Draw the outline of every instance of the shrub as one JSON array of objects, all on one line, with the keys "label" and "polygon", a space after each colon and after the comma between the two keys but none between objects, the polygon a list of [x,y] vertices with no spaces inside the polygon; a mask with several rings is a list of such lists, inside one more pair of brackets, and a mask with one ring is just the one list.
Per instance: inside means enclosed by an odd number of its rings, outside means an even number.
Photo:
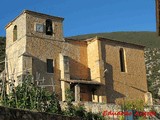
[{"label": "shrub", "polygon": [[60,107],[59,102],[55,93],[51,93],[46,90],[43,88],[39,87],[33,83],[33,77],[31,75],[27,75],[23,81],[23,82],[13,89],[11,93],[7,95],[6,92],[5,92],[1,98],[1,101],[0,101],[2,105],[9,107],[24,109],[34,110],[42,112],[49,112],[60,113],[61,111]]},{"label": "shrub", "polygon": [[131,110],[144,111],[144,107],[145,105],[143,100],[137,100],[133,101],[125,101],[125,102],[122,106],[123,108],[121,109],[126,110]]}]

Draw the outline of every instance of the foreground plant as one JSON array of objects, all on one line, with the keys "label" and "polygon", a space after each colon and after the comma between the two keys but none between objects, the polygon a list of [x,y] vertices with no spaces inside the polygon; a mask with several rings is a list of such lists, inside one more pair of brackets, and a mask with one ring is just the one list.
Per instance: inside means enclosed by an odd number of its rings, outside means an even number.
[{"label": "foreground plant", "polygon": [[0,101],[2,105],[9,107],[24,109],[34,110],[42,112],[49,112],[56,113],[60,113],[61,111],[60,107],[59,102],[55,93],[54,92],[52,93],[49,92],[43,88],[40,87],[34,84],[33,79],[34,78],[30,75],[26,76],[22,83],[23,84],[20,84],[16,87],[14,88],[10,94],[6,94],[6,92],[5,91],[1,97],[1,101]]},{"label": "foreground plant", "polygon": [[[23,81],[21,85],[20,83],[17,87],[13,88],[11,93],[10,94],[6,94],[6,92],[4,89],[1,93],[1,97],[0,101],[1,105],[8,107],[23,109],[34,110],[34,111],[45,112],[60,114],[66,115],[69,116],[76,116],[80,117],[85,120],[104,120],[104,118],[103,116],[99,114],[95,114],[91,112],[87,112],[84,107],[80,105],[78,106],[74,106],[72,102],[74,101],[73,94],[73,92],[69,90],[66,90],[66,100],[67,106],[66,110],[62,111],[59,103],[57,95],[54,92],[52,93],[49,92],[43,88],[40,87],[34,84],[34,81],[32,76],[31,75],[27,75],[22,81]],[[4,88],[6,89],[6,83],[3,83]]]}]

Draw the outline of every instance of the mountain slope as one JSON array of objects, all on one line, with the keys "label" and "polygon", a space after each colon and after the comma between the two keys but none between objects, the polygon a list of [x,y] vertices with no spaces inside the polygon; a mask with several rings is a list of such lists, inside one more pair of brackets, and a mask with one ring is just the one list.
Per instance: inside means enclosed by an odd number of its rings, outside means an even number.
[{"label": "mountain slope", "polygon": [[100,37],[102,37],[114,40],[119,41],[125,42],[132,43],[145,46],[151,48],[160,48],[160,36],[159,38],[157,34],[156,33],[156,32],[114,32],[110,33],[99,33],[91,34],[81,35],[69,37],[68,38],[76,39],[77,40],[81,40],[97,36]]},{"label": "mountain slope", "polygon": [[4,63],[1,63],[4,59],[5,53],[5,37],[0,37],[0,72],[4,69]]}]

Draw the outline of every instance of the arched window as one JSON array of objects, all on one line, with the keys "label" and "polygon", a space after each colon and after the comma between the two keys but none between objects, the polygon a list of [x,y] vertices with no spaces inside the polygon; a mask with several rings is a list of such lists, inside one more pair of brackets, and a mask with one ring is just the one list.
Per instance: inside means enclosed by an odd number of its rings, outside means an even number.
[{"label": "arched window", "polygon": [[121,72],[126,72],[125,58],[125,52],[123,48],[120,48],[119,52],[120,58],[120,64]]},{"label": "arched window", "polygon": [[49,19],[47,19],[46,22],[46,35],[52,35],[53,34],[52,21]]},{"label": "arched window", "polygon": [[16,41],[17,39],[17,25],[15,25],[13,29],[13,41]]}]

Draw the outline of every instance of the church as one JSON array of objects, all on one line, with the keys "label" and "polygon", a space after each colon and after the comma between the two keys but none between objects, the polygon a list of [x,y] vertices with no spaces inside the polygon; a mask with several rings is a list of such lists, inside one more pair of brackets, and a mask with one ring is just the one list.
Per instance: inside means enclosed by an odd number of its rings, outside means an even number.
[{"label": "church", "polygon": [[71,39],[63,37],[63,22],[64,18],[54,16],[36,12],[28,10],[24,10],[23,12],[8,24],[5,26],[6,32],[6,68],[7,80],[15,80],[14,85],[16,86],[22,82],[24,78],[28,73],[33,75],[35,84],[39,86],[44,87],[51,92],[55,92],[59,96],[59,100],[66,101],[65,92],[68,89],[72,90],[74,94],[74,101],[86,101],[102,103],[116,103],[116,104],[124,102],[126,100],[143,100],[148,103],[149,94],[147,86],[146,73],[145,63],[144,56],[144,46],[139,45],[131,43],[122,42],[110,39],[95,36],[95,37],[87,39],[81,40]]}]

